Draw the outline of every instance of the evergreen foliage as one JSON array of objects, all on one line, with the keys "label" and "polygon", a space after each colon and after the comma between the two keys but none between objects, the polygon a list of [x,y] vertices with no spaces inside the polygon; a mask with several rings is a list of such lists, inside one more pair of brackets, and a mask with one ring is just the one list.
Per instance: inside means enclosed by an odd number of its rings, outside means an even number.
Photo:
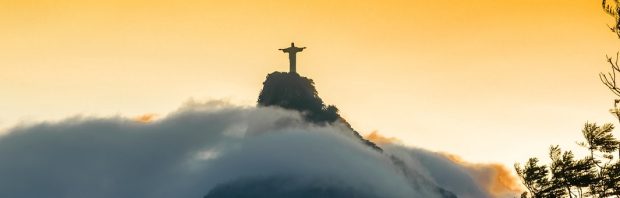
[{"label": "evergreen foliage", "polygon": [[522,181],[528,192],[523,192],[522,198],[532,197],[536,198],[575,197],[607,197],[620,196],[620,153],[615,156],[615,152],[619,151],[620,142],[612,135],[613,125],[607,124],[601,126],[591,123],[586,123],[582,131],[585,142],[577,143],[588,150],[590,154],[581,159],[577,159],[571,151],[563,151],[557,146],[551,146],[549,153],[551,161],[550,165],[539,165],[539,160],[536,158],[530,158],[523,167],[519,164],[515,164],[515,170]]},{"label": "evergreen foliage", "polygon": [[[515,164],[515,169],[527,190],[520,197],[525,198],[534,197],[532,198],[581,197],[594,197],[598,198],[613,197],[620,197],[620,142],[612,133],[614,127],[611,123],[600,126],[594,123],[586,123],[582,130],[582,134],[585,141],[577,144],[588,150],[590,154],[581,159],[577,159],[572,151],[563,151],[557,146],[551,146],[549,153],[551,165],[539,165],[538,158],[530,158],[523,167],[519,164]],[[598,74],[602,83],[618,96],[620,96],[620,88],[617,84],[616,75],[620,70],[618,62],[618,55],[615,60],[607,56],[607,62],[612,66],[612,72]],[[620,36],[620,0],[602,0],[603,11],[615,19],[615,23],[609,26],[610,30]],[[614,102],[614,108],[611,112],[620,120],[620,110],[617,106],[620,102],[617,98]]]}]

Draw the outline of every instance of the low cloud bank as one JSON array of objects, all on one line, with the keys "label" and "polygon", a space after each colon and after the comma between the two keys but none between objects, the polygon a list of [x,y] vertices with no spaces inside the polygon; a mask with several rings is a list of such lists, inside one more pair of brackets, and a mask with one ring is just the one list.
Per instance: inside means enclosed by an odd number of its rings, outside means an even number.
[{"label": "low cloud bank", "polygon": [[211,102],[203,104],[192,103],[167,116],[155,120],[151,117],[136,119],[116,117],[108,118],[74,117],[57,123],[41,123],[10,129],[6,135],[0,136],[0,197],[64,197],[68,198],[129,197],[215,197],[230,196],[229,188],[255,186],[250,184],[259,183],[269,187],[276,187],[290,196],[300,192],[339,195],[355,195],[359,197],[447,197],[437,189],[450,191],[459,197],[512,197],[510,188],[490,188],[498,176],[498,169],[486,168],[456,161],[444,155],[416,148],[409,148],[388,142],[382,142],[383,154],[363,144],[355,137],[347,126],[339,124],[320,126],[307,123],[298,112],[270,107],[240,107],[220,102]]}]

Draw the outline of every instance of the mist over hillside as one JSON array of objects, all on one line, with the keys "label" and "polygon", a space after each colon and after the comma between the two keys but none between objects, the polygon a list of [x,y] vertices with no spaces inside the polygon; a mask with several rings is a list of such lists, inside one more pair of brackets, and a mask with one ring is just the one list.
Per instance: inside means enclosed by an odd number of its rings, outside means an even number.
[{"label": "mist over hillside", "polygon": [[[135,197],[205,197],[209,198],[278,197],[377,197],[385,198],[428,197],[446,198],[451,197],[479,198],[490,197],[513,197],[513,184],[496,180],[504,172],[492,166],[469,165],[453,160],[448,156],[418,148],[412,148],[388,141],[381,141],[377,144],[365,139],[339,116],[336,106],[326,106],[318,95],[311,79],[294,74],[275,72],[267,76],[256,107],[237,106],[223,101],[190,102],[161,119],[133,119],[121,117],[72,117],[59,122],[32,123],[15,127],[0,137],[0,197],[24,198],[37,197],[95,198],[114,197],[124,198]],[[382,139],[375,134],[371,139]]]}]

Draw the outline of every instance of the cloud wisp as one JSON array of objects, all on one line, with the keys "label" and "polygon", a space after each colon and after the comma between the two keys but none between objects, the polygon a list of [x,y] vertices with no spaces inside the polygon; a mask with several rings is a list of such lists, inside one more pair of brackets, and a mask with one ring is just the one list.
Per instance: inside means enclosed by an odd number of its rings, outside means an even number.
[{"label": "cloud wisp", "polygon": [[460,197],[493,197],[483,182],[465,166],[450,160],[442,154],[386,143],[384,153],[378,152],[355,139],[348,127],[339,124],[320,126],[307,123],[298,112],[270,107],[240,107],[220,102],[211,102],[205,104],[191,103],[162,118],[145,122],[119,117],[105,118],[77,117],[54,123],[41,123],[13,128],[0,138],[0,197],[77,197],[154,197],[202,197],[223,185],[243,181],[254,181],[266,178],[294,178],[294,182],[286,182],[284,187],[290,190],[311,186],[321,189],[331,188],[348,190],[369,197],[443,197],[436,190],[437,186],[452,192]]}]

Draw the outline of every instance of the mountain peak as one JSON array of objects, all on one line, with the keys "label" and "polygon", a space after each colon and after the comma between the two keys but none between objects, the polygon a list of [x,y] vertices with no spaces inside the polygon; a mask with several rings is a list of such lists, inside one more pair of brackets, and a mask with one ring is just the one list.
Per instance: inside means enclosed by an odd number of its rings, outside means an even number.
[{"label": "mountain peak", "polygon": [[312,79],[302,76],[297,73],[289,72],[274,72],[267,75],[266,79],[263,84],[263,88],[260,93],[257,101],[259,106],[278,106],[285,109],[296,110],[302,113],[306,121],[321,125],[326,124],[331,124],[335,122],[340,122],[348,126],[353,132],[355,136],[359,138],[361,142],[374,149],[381,151],[383,150],[375,144],[365,139],[356,131],[339,115],[337,107],[333,105],[326,105],[318,95]]}]

